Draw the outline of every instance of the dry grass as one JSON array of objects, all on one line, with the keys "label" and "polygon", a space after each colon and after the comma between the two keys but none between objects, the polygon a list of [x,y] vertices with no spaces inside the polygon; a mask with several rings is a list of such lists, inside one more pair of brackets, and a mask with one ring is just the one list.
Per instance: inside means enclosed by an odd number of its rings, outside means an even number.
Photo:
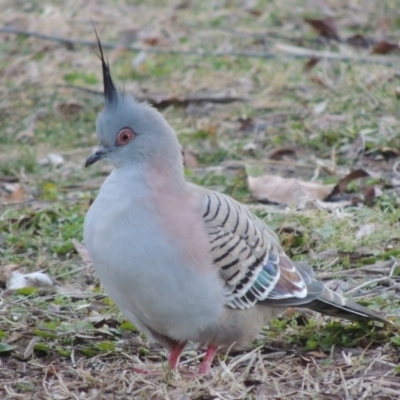
[{"label": "dry grass", "polygon": [[[316,1],[258,2],[222,1],[206,2],[184,1],[88,1],[52,2],[0,0],[0,25],[74,39],[94,40],[91,17],[103,41],[121,44],[107,52],[115,82],[138,95],[174,99],[194,94],[242,97],[245,101],[226,104],[194,103],[165,107],[162,112],[177,131],[186,153],[187,179],[223,191],[247,203],[253,202],[246,184],[245,168],[257,166],[270,173],[332,183],[358,167],[368,170],[372,177],[363,183],[350,185],[346,200],[351,199],[357,207],[334,209],[316,203],[301,211],[252,203],[251,208],[278,232],[289,255],[312,263],[318,276],[336,290],[347,293],[377,311],[384,312],[395,325],[391,327],[340,323],[308,311],[290,310],[261,334],[248,352],[220,356],[208,377],[194,375],[203,349],[187,348],[179,372],[168,371],[165,351],[147,342],[122,316],[102,291],[83,250],[75,243],[82,241],[82,221],[90,202],[110,168],[104,165],[84,171],[83,164],[95,143],[94,122],[103,98],[80,88],[101,91],[101,69],[93,49],[85,46],[71,46],[30,37],[5,34],[0,35],[0,276],[0,398],[11,399],[247,399],[398,399],[400,395],[399,230],[399,130],[398,73],[396,66],[323,60],[306,74],[303,69],[306,60],[295,58],[212,57],[128,52],[123,46],[129,41],[140,47],[217,52],[272,52],[278,43],[332,52],[344,56],[368,56],[370,50],[322,40],[302,21],[305,15],[333,15],[342,38],[361,32],[367,37],[397,39],[400,32],[399,1]],[[43,270],[58,282],[56,287],[10,291],[5,289],[13,269],[26,272]],[[353,199],[370,188],[379,188],[381,195],[370,202]],[[283,148],[285,156],[275,159],[277,148]]]}]

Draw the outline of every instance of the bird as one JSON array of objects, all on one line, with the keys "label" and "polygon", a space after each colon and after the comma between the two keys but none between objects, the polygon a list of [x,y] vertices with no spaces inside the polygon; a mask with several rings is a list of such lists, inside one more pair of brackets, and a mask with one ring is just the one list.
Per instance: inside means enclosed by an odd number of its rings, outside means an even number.
[{"label": "bird", "polygon": [[290,307],[309,308],[330,316],[342,318],[352,321],[387,321],[377,313],[335,293],[314,277],[313,269],[308,264],[293,261],[286,255],[276,234],[244,205],[225,194],[192,184],[185,180],[182,154],[177,135],[159,111],[122,90],[117,90],[112,80],[109,63],[105,59],[99,37],[96,31],[103,77],[105,106],[96,119],[96,129],[99,146],[86,160],[85,167],[107,158],[114,168],[103,184],[85,216],[84,227],[84,241],[96,273],[105,290],[125,317],[150,339],[168,350],[171,370],[178,366],[181,353],[189,341],[206,347],[206,352],[198,371],[199,375],[209,373],[217,351],[241,348],[252,341],[263,327]]}]

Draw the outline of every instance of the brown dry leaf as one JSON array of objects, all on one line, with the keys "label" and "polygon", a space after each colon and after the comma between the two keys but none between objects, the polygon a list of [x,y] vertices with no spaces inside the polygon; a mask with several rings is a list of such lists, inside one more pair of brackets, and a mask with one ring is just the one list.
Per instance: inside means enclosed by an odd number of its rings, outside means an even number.
[{"label": "brown dry leaf", "polygon": [[383,158],[386,160],[388,160],[392,158],[396,158],[400,157],[400,150],[396,149],[397,148],[384,146],[382,147],[381,147],[364,152],[365,156],[371,157],[375,159]]},{"label": "brown dry leaf", "polygon": [[34,137],[34,130],[30,128],[23,130],[19,132],[18,133],[15,137],[16,142],[17,141],[25,139],[30,139]]},{"label": "brown dry leaf", "polygon": [[316,358],[324,359],[328,357],[326,354],[321,351],[310,351],[306,353],[308,354],[306,355],[312,356]]},{"label": "brown dry leaf", "polygon": [[319,63],[320,59],[319,57],[313,56],[308,59],[308,60],[305,64],[303,68],[304,72],[309,72]]},{"label": "brown dry leaf", "polygon": [[289,307],[285,312],[285,314],[284,312],[285,317],[290,318],[294,317],[296,314],[296,309],[293,307]]},{"label": "brown dry leaf", "polygon": [[254,118],[248,117],[242,118],[238,118],[239,126],[239,130],[246,132],[262,131],[272,126],[275,126],[281,124],[287,120],[288,116],[282,114],[280,115],[274,115],[270,117],[264,118]]},{"label": "brown dry leaf", "polygon": [[253,196],[259,200],[260,200],[289,205],[301,205],[311,200],[323,200],[329,196],[335,187],[335,184],[326,185],[313,182],[308,182],[293,178],[284,178],[272,175],[262,175],[264,176],[254,177],[248,176],[248,186]]},{"label": "brown dry leaf", "polygon": [[343,178],[337,183],[332,191],[324,200],[328,201],[334,197],[335,196],[344,192],[350,182],[356,179],[367,177],[369,176],[368,172],[362,169],[358,169],[351,172]]},{"label": "brown dry leaf", "polygon": [[160,44],[161,38],[156,36],[147,36],[142,39],[144,43],[150,46],[158,46]]},{"label": "brown dry leaf", "polygon": [[270,153],[268,157],[270,159],[276,160],[280,160],[285,157],[287,156],[292,157],[296,157],[296,150],[295,148],[285,147],[279,147],[281,148],[277,148]]},{"label": "brown dry leaf", "polygon": [[375,200],[383,194],[382,189],[381,189],[378,187],[367,187],[364,191],[364,204],[369,205],[367,206],[372,206],[375,204]]},{"label": "brown dry leaf", "polygon": [[5,193],[5,194],[0,197],[0,204],[20,203],[24,201],[26,193],[22,186],[18,183],[7,183],[3,184],[2,189],[4,189]]},{"label": "brown dry leaf", "polygon": [[313,27],[321,36],[339,41],[340,41],[340,38],[337,31],[334,20],[330,17],[326,17],[328,18],[322,19],[304,18],[304,21]]},{"label": "brown dry leaf", "polygon": [[9,280],[13,272],[17,270],[20,266],[16,264],[7,264],[9,265],[0,266],[0,286],[6,286],[6,284]]},{"label": "brown dry leaf", "polygon": [[60,114],[64,117],[66,118],[71,117],[76,115],[83,109],[83,105],[77,101],[71,100],[67,101],[69,102],[65,102],[57,104],[57,109]]},{"label": "brown dry leaf", "polygon": [[369,38],[368,38],[361,34],[356,34],[346,39],[346,42],[351,45],[355,47],[363,48],[367,48],[371,45],[373,41]]},{"label": "brown dry leaf", "polygon": [[399,49],[399,45],[397,43],[393,43],[385,41],[380,41],[374,46],[372,50],[372,54],[387,54]]},{"label": "brown dry leaf", "polygon": [[309,182],[294,178],[285,178],[278,176],[268,174],[256,177],[248,176],[248,183],[249,189],[254,197],[261,201],[267,201],[282,204],[291,205],[295,205],[302,208],[308,201],[332,201],[332,198],[344,192],[350,182],[356,179],[369,176],[367,172],[361,169],[353,171],[340,180],[337,184],[329,184],[327,185],[315,182]]},{"label": "brown dry leaf", "polygon": [[262,10],[254,8],[250,8],[246,10],[248,13],[257,17],[261,16],[263,14]]},{"label": "brown dry leaf", "polygon": [[72,239],[72,242],[74,247],[76,251],[79,255],[84,263],[88,263],[91,262],[90,257],[88,251],[85,246],[74,239]]},{"label": "brown dry leaf", "polygon": [[139,37],[142,41],[145,44],[149,46],[165,46],[169,44],[168,38],[164,35],[161,34],[163,33],[149,33],[143,32],[145,33],[139,33]]}]

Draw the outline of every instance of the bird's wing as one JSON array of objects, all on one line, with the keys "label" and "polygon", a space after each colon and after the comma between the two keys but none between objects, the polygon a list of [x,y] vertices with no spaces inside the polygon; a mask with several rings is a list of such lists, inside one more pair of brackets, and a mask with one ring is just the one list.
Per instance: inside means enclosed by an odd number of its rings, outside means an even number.
[{"label": "bird's wing", "polygon": [[276,235],[260,220],[256,217],[245,207],[228,196],[212,191],[203,192],[204,199],[201,212],[210,243],[210,250],[213,261],[218,268],[226,286],[225,304],[233,308],[243,309],[252,307],[256,303],[270,298],[275,300],[293,298],[301,299],[307,297],[307,287],[302,276],[298,271],[293,263],[284,253],[280,246]]},{"label": "bird's wing", "polygon": [[305,264],[291,261],[285,254],[279,243],[277,236],[259,219],[250,212],[246,207],[229,197],[220,193],[211,191],[202,191],[202,216],[209,240],[212,259],[218,268],[226,286],[225,304],[230,307],[241,309],[249,308],[258,303],[268,306],[297,306],[309,308],[325,314],[354,321],[365,321],[374,320],[386,323],[388,321],[377,313],[347,299],[329,289],[321,282],[314,279],[312,268]]}]

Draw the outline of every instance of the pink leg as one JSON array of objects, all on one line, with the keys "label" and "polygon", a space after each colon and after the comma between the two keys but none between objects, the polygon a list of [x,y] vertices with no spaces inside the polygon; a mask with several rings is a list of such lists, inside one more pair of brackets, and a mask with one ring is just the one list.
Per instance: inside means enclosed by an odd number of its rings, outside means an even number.
[{"label": "pink leg", "polygon": [[173,348],[169,356],[169,362],[171,369],[175,369],[177,366],[179,362],[180,357],[183,350],[186,345],[186,343],[182,343],[178,342]]},{"label": "pink leg", "polygon": [[218,347],[217,346],[209,345],[207,348],[206,354],[200,366],[198,373],[201,374],[207,374],[210,370],[212,362],[217,352]]}]

